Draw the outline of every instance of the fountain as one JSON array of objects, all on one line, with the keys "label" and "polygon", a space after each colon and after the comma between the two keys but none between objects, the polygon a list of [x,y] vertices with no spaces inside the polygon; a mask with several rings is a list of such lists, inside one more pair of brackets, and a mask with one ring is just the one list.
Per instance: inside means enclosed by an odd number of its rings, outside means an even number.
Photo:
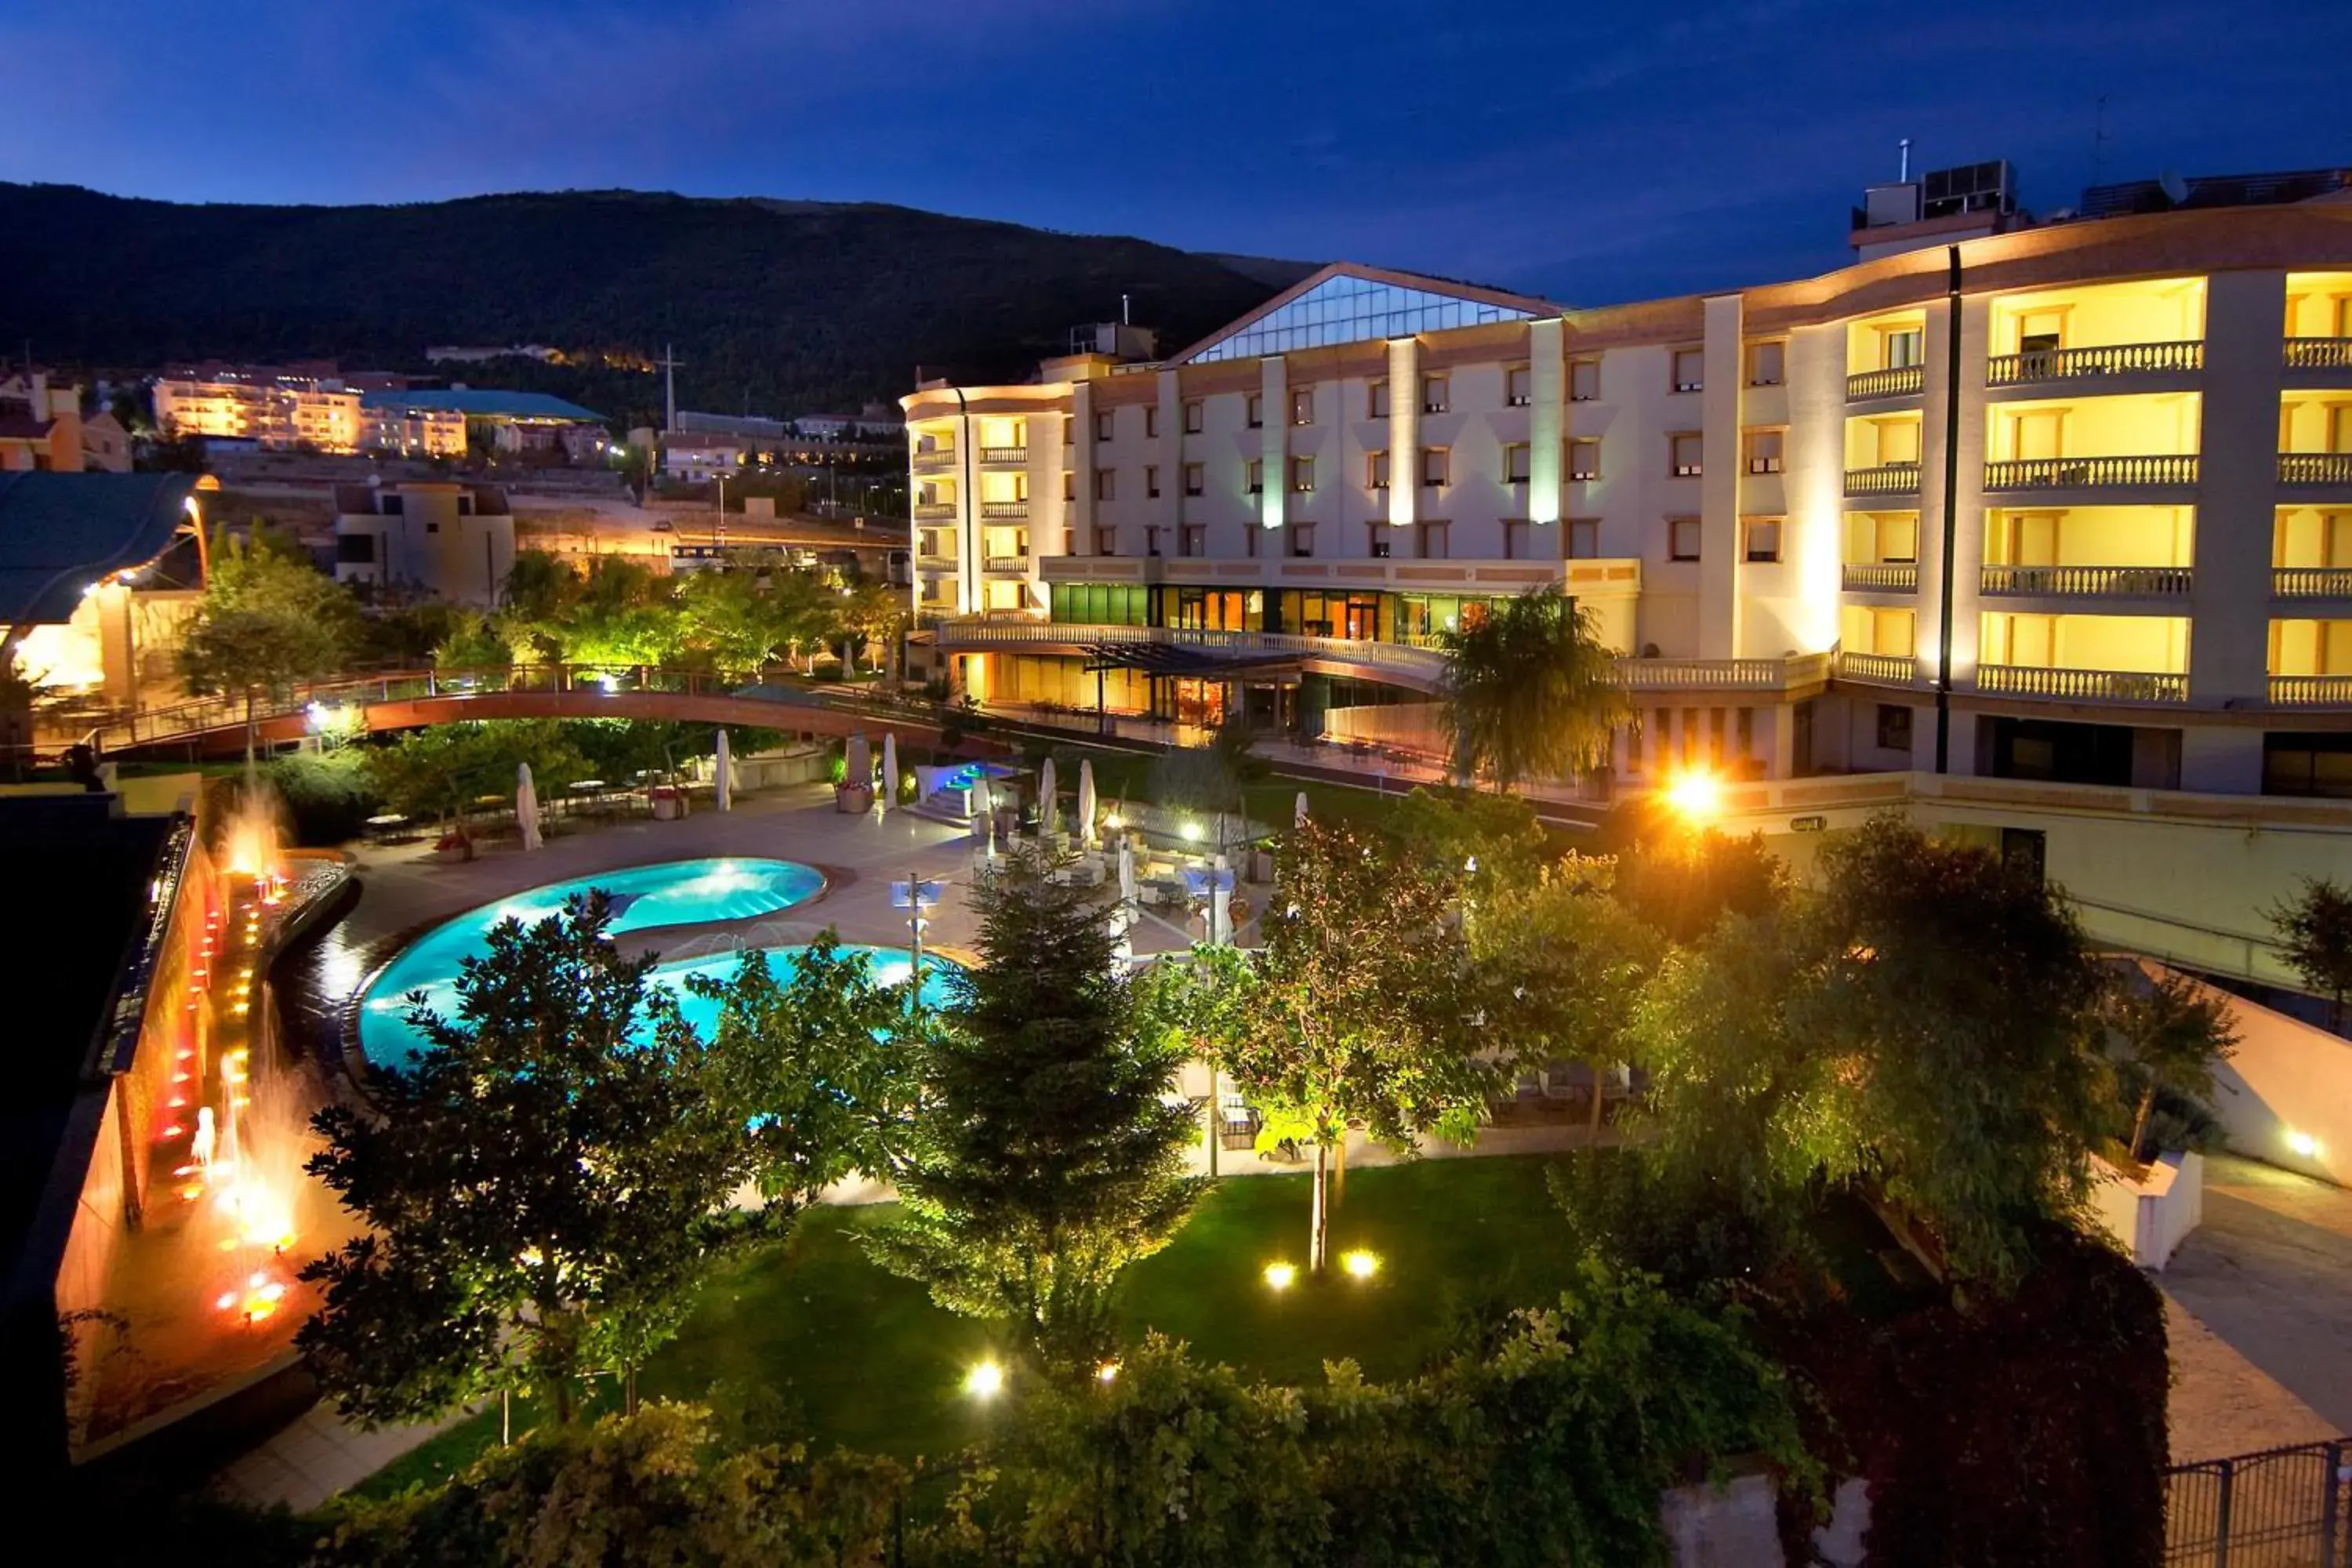
[{"label": "fountain", "polygon": [[264,907],[275,907],[285,897],[286,884],[280,805],[272,790],[249,771],[221,837],[221,865],[229,877],[252,879],[257,900]]}]

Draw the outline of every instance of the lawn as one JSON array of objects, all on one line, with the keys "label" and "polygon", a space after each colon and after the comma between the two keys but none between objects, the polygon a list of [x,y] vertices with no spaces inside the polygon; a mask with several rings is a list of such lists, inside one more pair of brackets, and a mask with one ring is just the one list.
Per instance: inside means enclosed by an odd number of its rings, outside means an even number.
[{"label": "lawn", "polygon": [[[1555,1299],[1570,1268],[1539,1158],[1428,1161],[1350,1173],[1332,1222],[1333,1252],[1365,1247],[1381,1256],[1381,1268],[1369,1282],[1340,1276],[1276,1293],[1260,1278],[1268,1261],[1305,1263],[1308,1178],[1295,1174],[1228,1178],[1216,1185],[1173,1243],[1129,1274],[1123,1315],[1130,1331],[1152,1327],[1188,1342],[1202,1360],[1228,1362],[1252,1374],[1286,1383],[1319,1378],[1325,1360],[1352,1357],[1374,1378],[1406,1376],[1422,1367],[1465,1320]],[[806,1434],[822,1448],[838,1445],[908,1457],[950,1451],[977,1437],[984,1414],[959,1393],[964,1370],[992,1347],[987,1327],[939,1310],[921,1289],[869,1263],[858,1236],[894,1215],[887,1206],[812,1211],[787,1241],[735,1259],[709,1283],[677,1341],[656,1356],[640,1379],[640,1394],[706,1401],[756,1437]],[[362,1489],[377,1495],[448,1473],[497,1439],[496,1411],[460,1424],[380,1472]],[[534,1413],[519,1402],[517,1424],[528,1426]]]},{"label": "lawn", "polygon": [[[1310,813],[1321,821],[1379,825],[1412,786],[1408,781],[1397,781],[1384,791],[1320,781],[1270,777],[1244,785],[1243,815],[1276,829],[1286,827],[1293,818],[1296,798],[1302,791],[1308,796]],[[1084,745],[1068,745],[1057,741],[1050,749],[1058,759],[1073,752],[1093,763],[1098,796],[1104,803],[1153,799],[1152,774],[1153,754]],[[1056,763],[1063,770],[1060,785],[1076,789],[1076,766]]]}]

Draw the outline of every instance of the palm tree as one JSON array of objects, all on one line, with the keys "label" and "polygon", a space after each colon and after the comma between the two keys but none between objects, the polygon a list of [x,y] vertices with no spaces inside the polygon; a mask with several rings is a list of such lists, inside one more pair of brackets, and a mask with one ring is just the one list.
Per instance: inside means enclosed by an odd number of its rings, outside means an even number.
[{"label": "palm tree", "polygon": [[1440,639],[1449,665],[1442,714],[1457,775],[1465,782],[1484,772],[1505,793],[1531,777],[1564,778],[1603,765],[1610,757],[1613,730],[1628,717],[1630,709],[1613,678],[1614,655],[1599,641],[1591,616],[1549,586],[1497,604]]}]

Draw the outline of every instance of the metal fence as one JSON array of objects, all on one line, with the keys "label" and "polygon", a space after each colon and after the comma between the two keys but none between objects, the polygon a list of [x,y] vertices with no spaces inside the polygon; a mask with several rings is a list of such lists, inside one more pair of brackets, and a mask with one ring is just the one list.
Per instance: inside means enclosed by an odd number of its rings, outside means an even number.
[{"label": "metal fence", "polygon": [[2166,1478],[2166,1542],[2164,1563],[2173,1568],[2352,1568],[2352,1437],[2174,1467]]}]

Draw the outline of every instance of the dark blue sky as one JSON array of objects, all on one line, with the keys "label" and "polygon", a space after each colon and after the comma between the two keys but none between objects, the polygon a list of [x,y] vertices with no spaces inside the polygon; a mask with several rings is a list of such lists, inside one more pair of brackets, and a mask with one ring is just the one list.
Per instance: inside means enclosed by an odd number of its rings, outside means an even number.
[{"label": "dark blue sky", "polygon": [[2096,101],[2105,94],[2108,178],[2352,163],[2352,5],[2343,0],[1984,0],[1949,5],[1830,0],[1568,5],[1257,0],[435,0],[362,6],[255,0],[125,7],[8,2],[0,16],[0,176],[186,200],[387,202],[523,188],[619,186],[902,204],[1076,231],[1129,233],[1187,247],[1372,262],[1467,277],[1589,304],[1809,273],[1842,263],[1846,211],[1866,182],[1894,177],[1898,137],[1915,139],[1915,169],[2007,155],[2020,166],[2031,205],[2063,205],[2092,175]]}]

